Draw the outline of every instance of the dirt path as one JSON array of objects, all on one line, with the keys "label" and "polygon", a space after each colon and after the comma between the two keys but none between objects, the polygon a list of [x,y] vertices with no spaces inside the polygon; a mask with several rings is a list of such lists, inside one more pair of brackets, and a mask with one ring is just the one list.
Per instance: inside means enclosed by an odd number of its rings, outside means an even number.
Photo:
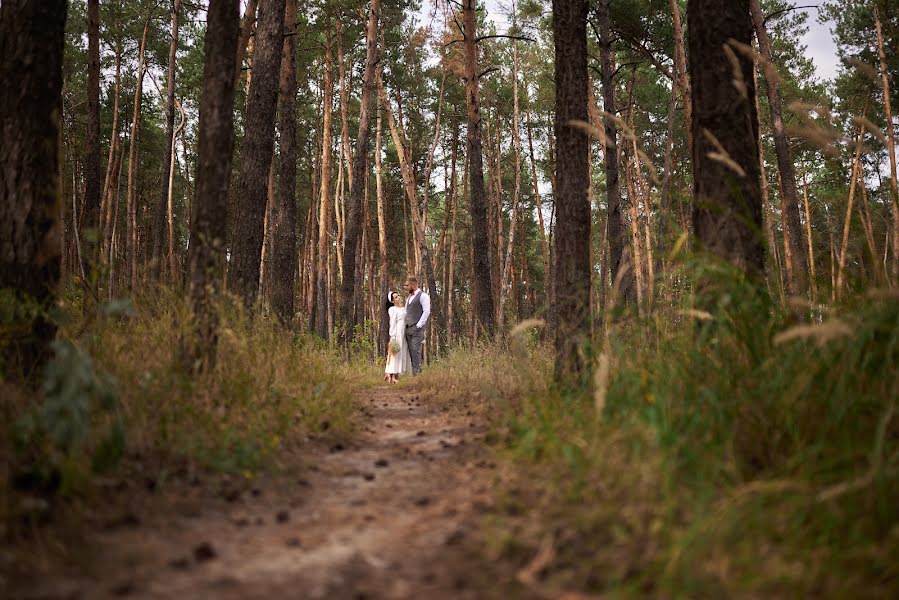
[{"label": "dirt path", "polygon": [[362,430],[352,443],[300,453],[294,475],[283,476],[242,493],[210,499],[208,490],[166,499],[154,497],[122,518],[113,516],[109,529],[91,535],[89,565],[79,573],[36,579],[17,597],[90,599],[111,597],[251,599],[262,598],[482,598],[496,595],[494,583],[487,583],[476,552],[481,512],[491,503],[492,466],[480,442],[485,430],[464,407],[441,406],[425,400],[412,388],[378,387],[359,394]]}]

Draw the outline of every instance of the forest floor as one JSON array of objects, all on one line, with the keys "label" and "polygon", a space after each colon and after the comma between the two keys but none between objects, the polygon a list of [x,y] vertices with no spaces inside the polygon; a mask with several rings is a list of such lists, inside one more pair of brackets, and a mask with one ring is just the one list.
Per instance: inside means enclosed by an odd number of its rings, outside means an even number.
[{"label": "forest floor", "polygon": [[250,599],[263,598],[504,598],[515,576],[502,577],[484,561],[482,523],[492,506],[496,467],[483,440],[488,426],[472,403],[425,397],[415,386],[373,387],[358,392],[359,430],[349,441],[307,445],[289,451],[280,472],[263,476],[238,489],[221,483],[171,483],[150,494],[140,482],[131,482],[106,514],[95,516],[81,547],[69,551],[67,561],[48,560],[25,579],[12,579],[12,598],[89,599],[118,597]]}]

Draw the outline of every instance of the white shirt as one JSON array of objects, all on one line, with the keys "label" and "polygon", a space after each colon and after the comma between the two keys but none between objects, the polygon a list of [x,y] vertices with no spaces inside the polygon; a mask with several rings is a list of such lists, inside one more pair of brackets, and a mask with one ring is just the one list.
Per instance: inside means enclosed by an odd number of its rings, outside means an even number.
[{"label": "white shirt", "polygon": [[429,318],[431,311],[431,304],[429,295],[419,288],[415,292],[407,298],[406,306],[408,307],[416,296],[420,294],[420,301],[423,310],[422,315],[417,324],[418,329],[422,329]]}]

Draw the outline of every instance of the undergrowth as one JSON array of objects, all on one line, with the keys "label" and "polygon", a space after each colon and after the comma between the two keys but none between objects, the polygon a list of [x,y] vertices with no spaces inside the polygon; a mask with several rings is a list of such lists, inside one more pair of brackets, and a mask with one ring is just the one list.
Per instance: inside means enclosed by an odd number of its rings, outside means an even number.
[{"label": "undergrowth", "polygon": [[512,474],[498,492],[498,511],[489,518],[488,556],[516,562],[525,581],[552,589],[610,593],[615,597],[726,598],[813,597],[879,598],[899,596],[899,413],[899,297],[893,292],[871,292],[839,307],[780,306],[761,286],[729,270],[705,265],[696,280],[703,282],[683,306],[639,322],[608,319],[608,341],[599,340],[595,354],[609,357],[609,377],[596,380],[597,390],[564,395],[549,385],[548,348],[532,343],[524,356],[494,348],[464,351],[424,376],[435,387],[462,386],[496,399],[497,448]]},{"label": "undergrowth", "polygon": [[51,509],[48,502],[94,494],[97,475],[144,473],[155,477],[217,473],[249,479],[277,463],[278,452],[287,446],[297,446],[312,436],[346,437],[354,428],[352,390],[366,383],[367,368],[357,368],[341,359],[324,344],[305,335],[293,335],[269,318],[258,316],[250,320],[240,306],[224,301],[218,308],[221,327],[215,368],[199,376],[186,369],[181,349],[184,337],[189,333],[190,315],[185,299],[172,291],[161,290],[138,300],[107,303],[94,310],[83,311],[77,302],[69,302],[59,318],[62,325],[41,389],[34,393],[2,382],[0,461],[7,472],[0,474],[0,523],[9,526]]}]

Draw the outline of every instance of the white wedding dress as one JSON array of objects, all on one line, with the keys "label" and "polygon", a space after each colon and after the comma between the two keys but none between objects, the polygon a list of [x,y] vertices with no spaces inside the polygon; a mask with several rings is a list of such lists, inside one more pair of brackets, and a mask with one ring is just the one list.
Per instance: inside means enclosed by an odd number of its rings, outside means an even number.
[{"label": "white wedding dress", "polygon": [[412,367],[408,348],[406,344],[405,335],[405,316],[406,312],[405,308],[393,306],[388,311],[390,321],[389,334],[391,340],[396,339],[400,345],[400,352],[391,356],[388,349],[388,359],[385,368],[385,374],[396,374],[403,375],[412,373]]}]

